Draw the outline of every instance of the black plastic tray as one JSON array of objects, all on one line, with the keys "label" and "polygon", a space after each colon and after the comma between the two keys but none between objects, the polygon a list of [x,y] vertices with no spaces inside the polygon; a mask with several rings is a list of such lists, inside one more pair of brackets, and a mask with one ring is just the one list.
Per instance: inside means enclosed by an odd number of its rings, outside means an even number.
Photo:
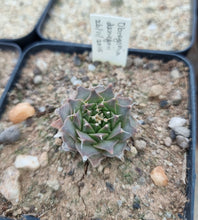
[{"label": "black plastic tray", "polygon": [[0,97],[0,115],[2,111],[2,108],[3,104],[8,92],[8,89],[11,85],[13,83],[12,80],[11,80],[16,73],[18,69],[19,65],[19,64],[21,61],[21,54],[22,56],[21,48],[17,45],[13,43],[4,42],[0,42],[0,49],[6,50],[10,50],[14,51],[13,50],[17,52],[18,54],[18,61],[15,66],[11,73],[10,74],[9,80],[8,80],[6,85],[4,89],[4,91]]},{"label": "black plastic tray", "polygon": [[[197,19],[197,0],[191,0],[191,21],[192,19],[191,28],[191,37],[189,45],[185,49],[181,50],[177,50],[175,51],[173,50],[169,51],[161,50],[159,51],[161,52],[165,52],[177,54],[186,55],[193,45],[195,41],[196,37]],[[88,44],[81,44],[73,42],[64,41],[49,39],[44,37],[41,32],[45,22],[49,17],[49,12],[53,6],[57,1],[58,0],[54,0],[50,5],[48,8],[48,12],[43,16],[42,17],[39,24],[37,28],[37,33],[40,38],[40,39],[45,40],[50,42],[63,43],[63,41],[66,45],[71,46],[76,46],[74,47],[83,46],[91,46]],[[145,52],[150,51],[151,53],[155,53],[160,50],[151,50],[143,49],[137,49],[140,51]],[[132,52],[134,48],[130,48],[129,51]]]},{"label": "black plastic tray", "polygon": [[[182,219],[189,220],[193,220],[194,212],[194,203],[195,181],[196,176],[195,173],[195,160],[196,138],[196,103],[195,90],[196,92],[194,71],[193,67],[189,61],[180,55],[176,55],[169,53],[165,52],[161,52],[151,53],[150,51],[130,50],[129,53],[140,57],[145,57],[149,59],[158,59],[162,60],[166,62],[175,59],[184,62],[189,69],[189,74],[188,78],[189,86],[189,110],[190,120],[191,138],[190,147],[187,153],[187,183],[186,192],[188,200],[185,207],[184,214],[184,218]],[[20,76],[20,71],[26,63],[26,59],[30,54],[34,54],[42,50],[47,49],[54,51],[70,53],[82,53],[86,51],[91,51],[91,47],[86,45],[80,45],[82,46],[74,45],[71,47],[67,46],[63,43],[51,42],[38,42],[29,46],[24,52],[22,56],[20,64],[18,66],[18,71],[15,71],[15,74],[12,74],[9,85],[7,86],[6,91],[9,92],[14,84]],[[1,104],[0,108],[5,107],[5,102]]]},{"label": "black plastic tray", "polygon": [[53,0],[49,0],[49,3],[48,1],[47,5],[42,13],[34,27],[31,32],[24,36],[20,38],[12,39],[0,39],[0,42],[6,42],[15,43],[17,44],[23,49],[34,42],[40,40],[39,36],[37,35],[37,31],[36,31],[40,23],[46,15],[51,7],[51,6],[53,2]]}]

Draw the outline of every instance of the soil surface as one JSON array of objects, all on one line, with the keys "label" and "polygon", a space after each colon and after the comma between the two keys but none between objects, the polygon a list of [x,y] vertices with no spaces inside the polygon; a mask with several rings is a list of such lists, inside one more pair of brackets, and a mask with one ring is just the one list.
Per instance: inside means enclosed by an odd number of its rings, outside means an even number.
[{"label": "soil surface", "polygon": [[49,13],[49,17],[44,24],[44,27],[42,33],[45,38],[80,43],[91,43],[91,37],[90,14],[94,13],[99,14],[106,14],[124,17],[131,18],[131,26],[129,46],[131,48],[158,50],[181,50],[185,49],[189,46],[191,38],[191,28],[192,20],[191,11],[192,9],[190,0],[176,0],[172,1],[154,0],[151,1],[147,0],[136,0],[132,1],[128,0],[103,0],[91,1],[87,0],[83,1],[77,0],[75,1],[71,0],[67,1],[59,0],[57,2]]},{"label": "soil surface", "polygon": [[32,31],[43,11],[47,5],[48,1],[49,0],[28,0],[30,1],[22,0],[8,0],[6,1],[0,1],[1,5],[0,10],[0,38],[5,39],[14,39],[26,36],[26,35]]},{"label": "soil surface", "polygon": [[3,92],[7,82],[18,60],[18,56],[19,56],[18,52],[14,50],[5,50],[0,48],[0,96],[1,96]]},{"label": "soil surface", "polygon": [[[24,154],[40,157],[43,153],[47,153],[48,162],[35,171],[29,170],[20,170],[21,200],[14,206],[0,194],[0,214],[17,218],[18,220],[23,213],[31,213],[43,220],[66,219],[142,219],[146,220],[171,219],[181,219],[186,200],[186,150],[180,148],[176,142],[174,135],[168,127],[168,123],[172,117],[179,116],[189,121],[188,104],[188,69],[183,62],[172,60],[166,63],[161,60],[150,60],[133,56],[128,57],[127,67],[123,68],[114,66],[107,63],[91,62],[90,54],[72,55],[44,50],[35,55],[31,55],[21,73],[21,77],[16,86],[9,94],[9,101],[5,112],[2,116],[0,127],[4,129],[12,125],[8,118],[8,111],[16,104],[22,102],[29,102],[36,108],[36,115],[24,122],[19,124],[21,131],[21,138],[14,144],[1,145],[0,158],[0,173],[14,164],[17,155]],[[77,88],[80,84],[85,87],[92,87],[100,84],[105,85],[113,84],[114,92],[130,98],[134,101],[132,113],[138,124],[138,130],[133,140],[128,141],[128,146],[130,150],[125,152],[125,162],[115,159],[105,159],[98,168],[92,168],[89,163],[83,164],[80,155],[61,151],[61,140],[53,137],[57,131],[49,125],[58,117],[54,111],[67,99],[75,96]],[[155,166],[162,166],[169,180],[168,185],[164,187],[155,186],[149,174]],[[160,85],[163,89],[157,97],[149,98],[149,91],[153,85]],[[181,102],[176,104],[172,102],[172,95],[175,90],[179,90],[183,96]],[[147,147],[134,146],[137,140],[143,141]],[[172,138],[170,146],[166,143],[167,136]],[[42,79],[39,83],[34,78],[39,75]],[[173,74],[176,70],[178,74]]]}]

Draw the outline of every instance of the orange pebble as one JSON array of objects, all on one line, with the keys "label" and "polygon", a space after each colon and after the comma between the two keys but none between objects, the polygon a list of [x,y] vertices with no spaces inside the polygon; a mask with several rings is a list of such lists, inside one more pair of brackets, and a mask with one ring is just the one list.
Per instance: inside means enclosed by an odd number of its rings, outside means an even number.
[{"label": "orange pebble", "polygon": [[28,103],[20,103],[18,104],[11,109],[8,114],[9,120],[14,123],[14,124],[19,123],[34,115],[35,114],[35,110],[34,107],[33,107]]},{"label": "orange pebble", "polygon": [[160,186],[166,186],[168,183],[168,179],[164,171],[164,169],[160,166],[155,167],[152,171],[151,174],[150,174],[153,181],[154,181],[155,185]]}]

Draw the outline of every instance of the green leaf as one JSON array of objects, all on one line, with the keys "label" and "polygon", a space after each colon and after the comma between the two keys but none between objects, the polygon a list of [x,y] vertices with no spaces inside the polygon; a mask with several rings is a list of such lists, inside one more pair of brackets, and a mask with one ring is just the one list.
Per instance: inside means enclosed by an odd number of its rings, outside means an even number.
[{"label": "green leaf", "polygon": [[69,105],[70,103],[71,109],[72,114],[77,112],[81,107],[83,103],[82,101],[78,99],[74,100],[73,99],[69,99],[68,101]]},{"label": "green leaf", "polygon": [[77,96],[76,94],[76,99],[80,99],[84,100],[87,99],[90,94],[90,90],[82,87],[78,87]]},{"label": "green leaf", "polygon": [[110,133],[110,128],[109,124],[105,124],[102,128],[97,131],[100,133]]},{"label": "green leaf", "polygon": [[98,149],[99,149],[109,152],[111,154],[115,153],[114,152],[114,148],[115,144],[119,141],[117,140],[107,140],[103,141],[100,143],[93,146],[96,147]]},{"label": "green leaf", "polygon": [[86,101],[86,102],[91,103],[98,103],[102,102],[103,98],[99,95],[97,94],[95,90],[91,90],[91,92],[89,96]]},{"label": "green leaf", "polygon": [[95,132],[91,125],[90,124],[86,119],[83,119],[83,125],[82,129],[84,133],[89,133],[87,134],[94,133]]},{"label": "green leaf", "polygon": [[114,98],[114,96],[112,88],[112,84],[110,84],[106,89],[98,93],[103,97],[103,98],[105,101],[109,100],[113,98]]},{"label": "green leaf", "polygon": [[106,101],[103,102],[105,107],[109,110],[113,112],[114,113],[116,113],[116,100],[114,97],[113,99]]},{"label": "green leaf", "polygon": [[96,133],[94,134],[89,134],[91,138],[92,137],[96,142],[99,142],[105,140],[106,137],[108,137],[108,134],[106,133]]}]

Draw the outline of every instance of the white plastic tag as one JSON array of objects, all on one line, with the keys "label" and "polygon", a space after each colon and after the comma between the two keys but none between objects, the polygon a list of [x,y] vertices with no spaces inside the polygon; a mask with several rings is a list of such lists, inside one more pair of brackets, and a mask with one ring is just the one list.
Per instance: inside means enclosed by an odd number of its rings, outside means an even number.
[{"label": "white plastic tag", "polygon": [[127,18],[113,16],[105,15],[91,14],[90,16],[91,24],[92,46],[92,57],[93,61],[100,61],[104,62],[108,61],[112,64],[120,66],[124,66],[126,65],[128,49],[130,30],[131,19]]}]

